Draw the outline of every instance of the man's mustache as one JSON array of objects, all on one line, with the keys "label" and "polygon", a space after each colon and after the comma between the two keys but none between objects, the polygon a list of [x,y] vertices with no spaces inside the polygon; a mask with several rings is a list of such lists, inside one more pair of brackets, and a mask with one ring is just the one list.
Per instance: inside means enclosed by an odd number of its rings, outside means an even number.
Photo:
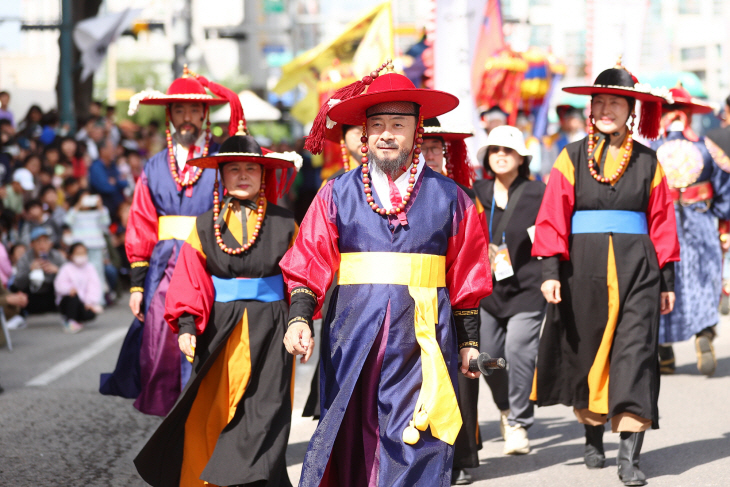
[{"label": "man's mustache", "polygon": [[193,124],[189,123],[185,123],[180,126],[179,130],[182,131],[186,130],[191,131],[195,130],[196,128]]},{"label": "man's mustache", "polygon": [[399,145],[396,142],[392,143],[388,143],[382,142],[384,143],[380,143],[376,144],[376,147],[380,149],[399,149]]}]

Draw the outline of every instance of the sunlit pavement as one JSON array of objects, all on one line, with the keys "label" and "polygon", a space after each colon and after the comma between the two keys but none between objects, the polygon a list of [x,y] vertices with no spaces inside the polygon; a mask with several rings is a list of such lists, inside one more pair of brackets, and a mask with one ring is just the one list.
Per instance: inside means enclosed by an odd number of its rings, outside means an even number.
[{"label": "sunlit pavement", "polygon": [[[144,415],[133,409],[131,400],[102,396],[97,392],[99,373],[113,370],[125,331],[131,322],[131,314],[122,301],[77,335],[65,335],[56,316],[48,315],[31,318],[26,329],[11,331],[14,351],[0,350],[0,383],[6,390],[0,397],[0,485],[37,486],[144,486],[131,461],[161,420]],[[647,432],[640,464],[652,486],[725,486],[730,484],[730,360],[730,323],[724,317],[715,344],[718,355],[718,367],[714,378],[708,378],[698,375],[693,342],[676,345],[677,373],[673,376],[663,376],[660,397],[660,430]],[[479,411],[484,447],[480,453],[481,467],[471,470],[475,486],[621,486],[616,474],[615,458],[619,435],[606,433],[607,466],[602,470],[587,470],[583,464],[583,429],[575,420],[571,410],[561,406],[537,409],[535,425],[529,431],[533,451],[527,456],[502,456],[503,442],[499,436],[498,413],[487,386],[482,382]],[[300,417],[315,364],[314,359],[311,364],[297,365],[295,404],[287,461],[290,478],[296,484],[308,441],[316,425],[312,419]]]}]

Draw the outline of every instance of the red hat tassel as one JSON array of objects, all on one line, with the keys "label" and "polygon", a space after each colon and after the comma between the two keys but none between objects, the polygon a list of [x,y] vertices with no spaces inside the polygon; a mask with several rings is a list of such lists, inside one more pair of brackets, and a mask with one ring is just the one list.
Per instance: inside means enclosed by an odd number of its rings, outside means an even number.
[{"label": "red hat tassel", "polygon": [[464,140],[456,140],[449,143],[448,153],[449,151],[449,161],[452,165],[453,176],[453,180],[466,187],[471,188],[474,180],[476,180],[476,174],[467,157],[467,147]]},{"label": "red hat tassel", "polygon": [[334,126],[328,127],[328,113],[331,107],[342,101],[352,98],[363,93],[365,90],[378,76],[381,71],[391,64],[391,59],[380,65],[380,68],[372,72],[360,80],[339,89],[323,104],[313,122],[309,135],[306,140],[304,148],[313,154],[318,154],[322,153],[327,129]]},{"label": "red hat tassel", "polygon": [[642,101],[641,104],[640,117],[640,121],[638,129],[639,134],[646,139],[653,140],[658,138],[660,133],[661,124],[662,106],[660,102],[652,102]]},{"label": "red hat tassel", "polygon": [[244,126],[243,128],[246,133],[247,129],[242,104],[237,94],[231,90],[223,86],[213,82],[202,76],[196,74],[195,77],[203,86],[208,88],[212,93],[219,97],[227,99],[230,105],[231,113],[228,130],[229,135],[232,136],[236,134],[238,130],[239,121],[243,120]]}]

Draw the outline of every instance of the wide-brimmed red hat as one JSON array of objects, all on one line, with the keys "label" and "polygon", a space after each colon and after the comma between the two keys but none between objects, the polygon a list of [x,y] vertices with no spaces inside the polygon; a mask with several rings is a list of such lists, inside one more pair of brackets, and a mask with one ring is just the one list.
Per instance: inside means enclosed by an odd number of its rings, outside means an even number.
[{"label": "wide-brimmed red hat", "polygon": [[328,114],[330,119],[336,122],[352,125],[360,125],[367,120],[366,110],[375,105],[387,102],[413,102],[420,106],[419,115],[425,119],[434,117],[449,112],[458,106],[459,102],[458,98],[451,94],[441,91],[417,88],[406,76],[395,73],[388,73],[375,78],[362,94],[343,100],[331,107]]},{"label": "wide-brimmed red hat", "polygon": [[680,85],[669,90],[670,97],[668,97],[663,105],[663,110],[668,111],[678,109],[690,109],[693,114],[701,114],[713,112],[713,107],[691,96],[689,92]]},{"label": "wide-brimmed red hat", "polygon": [[595,80],[593,85],[585,86],[564,87],[562,91],[580,95],[591,95],[606,94],[631,98],[642,102],[638,132],[644,137],[650,139],[656,139],[659,135],[660,130],[661,106],[666,100],[658,90],[654,90],[650,85],[639,83],[638,79],[623,66],[620,58],[615,66],[600,73]]},{"label": "wide-brimmed red hat", "polygon": [[[131,117],[136,111],[139,104],[152,105],[169,105],[173,103],[185,103],[200,102],[207,106],[212,106],[227,103],[231,103],[231,118],[229,124],[229,136],[236,133],[238,120],[243,119],[243,113],[238,95],[229,89],[189,70],[185,64],[182,77],[175,79],[165,94],[155,90],[145,90],[134,95],[130,99],[128,113]],[[213,95],[207,93],[206,88],[211,91]]]},{"label": "wide-brimmed red hat", "polygon": [[418,115],[425,119],[435,117],[454,109],[460,104],[458,98],[448,93],[435,90],[417,88],[406,76],[391,72],[379,74],[385,68],[392,70],[391,60],[389,60],[363,79],[337,90],[321,108],[313,124],[304,148],[315,154],[321,153],[328,129],[331,130],[339,123],[351,125],[361,125],[367,120],[366,109],[378,104],[392,102],[411,102],[418,105]]}]

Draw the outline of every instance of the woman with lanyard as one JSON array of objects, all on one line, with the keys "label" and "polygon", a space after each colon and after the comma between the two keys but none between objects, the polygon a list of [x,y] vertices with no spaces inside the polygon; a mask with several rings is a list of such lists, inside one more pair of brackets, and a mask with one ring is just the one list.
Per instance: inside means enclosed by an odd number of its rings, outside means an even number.
[{"label": "woman with lanyard", "polygon": [[658,137],[662,98],[651,94],[648,87],[640,84],[620,63],[600,73],[592,86],[564,88],[566,92],[592,96],[589,136],[566,146],[555,162],[536,223],[533,256],[543,257],[543,293],[549,304],[539,349],[532,399],[540,406],[559,404],[572,406],[579,422],[584,424],[586,436],[585,461],[587,468],[603,468],[605,457],[602,438],[606,421],[611,420],[612,430],[621,434],[617,459],[619,478],[627,485],[646,485],[645,475],[639,470],[639,457],[645,429],[658,427],[659,364],[657,340],[660,314],[670,313],[673,306],[674,263],[680,259],[672,197],[663,171],[654,151],[632,140],[636,100],[642,101],[639,133],[646,138]]},{"label": "woman with lanyard", "polygon": [[527,430],[533,423],[533,405],[529,400],[541,325],[545,310],[545,302],[540,292],[541,274],[541,263],[531,255],[534,226],[545,188],[542,182],[529,180],[531,155],[525,146],[522,132],[517,127],[501,126],[491,130],[486,145],[478,150],[477,159],[483,162],[488,179],[477,181],[474,186],[477,197],[477,208],[489,239],[489,253],[493,271],[493,294],[481,300],[480,315],[480,349],[494,357],[505,357],[510,367],[505,372],[498,371],[485,378],[500,412],[500,429],[505,440],[504,454],[527,454],[530,450]]},{"label": "woman with lanyard", "polygon": [[295,165],[276,153],[262,154],[262,150],[241,122],[239,133],[224,142],[218,154],[189,161],[196,167],[220,169],[226,194],[221,199],[216,178],[213,209],[197,217],[195,227],[183,247],[166,299],[165,319],[178,337],[180,349],[193,363],[192,375],[178,402],[136,458],[135,464],[142,478],[153,486],[200,486],[207,484],[226,486],[290,487],[285,456],[290,427],[293,360],[281,344],[286,330],[288,307],[279,262],[295,239],[298,229],[292,213],[274,204],[292,182]]}]

